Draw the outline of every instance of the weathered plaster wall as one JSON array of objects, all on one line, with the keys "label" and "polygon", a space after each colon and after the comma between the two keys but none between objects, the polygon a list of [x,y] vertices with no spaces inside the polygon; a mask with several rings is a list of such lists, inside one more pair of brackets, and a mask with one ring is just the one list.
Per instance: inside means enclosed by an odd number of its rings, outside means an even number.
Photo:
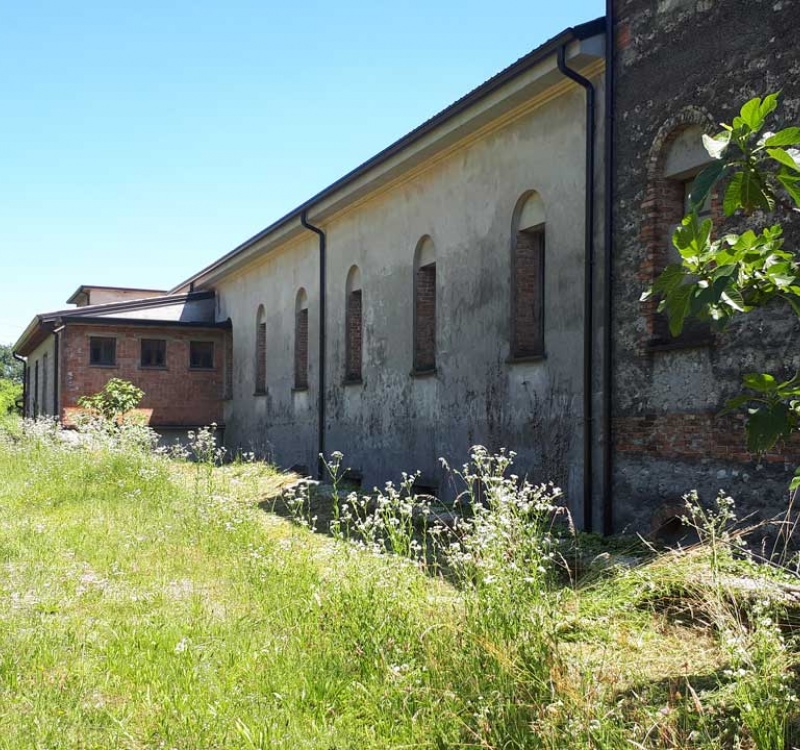
[{"label": "weathered plaster wall", "polygon": [[[28,381],[25,414],[32,417],[37,416],[55,416],[55,381],[56,373],[54,336],[50,335],[27,357],[28,369],[27,373]],[[38,391],[36,384],[37,362],[38,364]]]},{"label": "weathered plaster wall", "polygon": [[[421,469],[426,485],[441,481],[440,456],[461,465],[473,443],[518,451],[518,473],[530,472],[537,480],[555,479],[576,499],[581,491],[583,269],[584,93],[574,85],[564,93],[459,150],[409,180],[323,223],[328,239],[327,449],[343,451],[347,465],[362,473],[366,487],[381,483],[405,470]],[[316,460],[317,341],[319,292],[317,238],[309,232],[292,245],[270,253],[238,275],[225,278],[217,286],[220,320],[232,318],[235,372],[232,400],[227,404],[227,443],[268,452],[282,465],[302,464],[313,470]],[[510,268],[513,212],[521,196],[531,189],[539,192],[546,212],[545,313],[545,360],[510,363]],[[437,372],[425,377],[413,377],[413,255],[421,237],[428,235],[435,246],[437,285]],[[345,385],[345,283],[352,265],[360,268],[364,333],[363,382]],[[302,285],[308,294],[310,318],[310,367],[308,392],[292,392],[293,335],[295,296]],[[267,394],[254,397],[256,320],[259,304],[265,305],[267,328]]]},{"label": "weathered plaster wall", "polygon": [[[721,487],[731,491],[746,511],[774,512],[783,504],[789,474],[798,460],[796,445],[777,453],[759,464],[745,452],[741,424],[732,419],[720,420],[714,417],[727,398],[738,391],[741,373],[762,369],[793,374],[800,363],[797,324],[778,309],[744,319],[709,346],[661,351],[649,346],[645,312],[638,300],[647,279],[644,257],[647,220],[653,205],[647,202],[648,169],[655,141],[671,127],[700,118],[714,131],[716,122],[729,121],[748,98],[782,89],[782,121],[800,122],[800,57],[797,53],[797,30],[800,26],[800,3],[780,0],[619,0],[616,5],[616,97],[614,235],[615,490],[616,528],[632,525],[647,528],[655,511],[675,503],[686,490],[696,486],[709,500]],[[797,224],[788,236],[797,240]]]},{"label": "weathered plaster wall", "polygon": [[[62,332],[61,394],[61,410],[77,407],[78,398],[101,390],[110,378],[116,377],[131,381],[146,393],[139,407],[153,410],[151,420],[153,426],[172,425],[196,426],[222,422],[222,404],[224,369],[225,332],[220,330],[149,326],[97,326],[69,323]],[[89,340],[91,336],[110,336],[116,337],[116,364],[112,366],[93,366],[89,364]],[[166,368],[143,368],[140,364],[142,339],[166,339]],[[189,368],[189,342],[193,340],[214,342],[214,366],[212,370]]]}]

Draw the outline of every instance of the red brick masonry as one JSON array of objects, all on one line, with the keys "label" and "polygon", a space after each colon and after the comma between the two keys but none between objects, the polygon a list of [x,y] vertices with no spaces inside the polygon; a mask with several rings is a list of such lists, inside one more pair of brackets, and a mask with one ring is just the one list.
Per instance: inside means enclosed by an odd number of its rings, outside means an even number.
[{"label": "red brick masonry", "polygon": [[[146,393],[140,407],[152,410],[151,426],[196,426],[222,422],[222,405],[226,332],[215,329],[161,326],[86,325],[70,322],[62,332],[60,382],[61,386],[60,409],[76,408],[79,397],[100,391],[109,379],[116,377],[131,381]],[[111,336],[116,338],[116,363],[112,366],[94,366],[89,364],[89,339],[93,336]],[[140,367],[140,340],[144,339],[166,339],[166,366],[162,368]],[[189,364],[189,341],[214,341],[214,367],[210,369],[190,369]]]},{"label": "red brick masonry", "polygon": [[[698,413],[676,413],[615,418],[614,423],[615,448],[618,453],[636,454],[668,459],[699,459],[708,458],[728,460],[735,462],[753,462],[758,458],[746,450],[743,417],[735,415],[717,417],[714,413],[702,412]],[[762,460],[771,463],[800,463],[800,435],[796,435],[792,440],[768,453]]]}]

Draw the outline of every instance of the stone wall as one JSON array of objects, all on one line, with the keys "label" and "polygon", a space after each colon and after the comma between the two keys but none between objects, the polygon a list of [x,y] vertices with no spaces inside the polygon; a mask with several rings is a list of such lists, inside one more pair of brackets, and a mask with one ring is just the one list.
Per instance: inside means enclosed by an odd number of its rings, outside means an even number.
[{"label": "stone wall", "polygon": [[[746,99],[780,89],[783,93],[780,113],[783,124],[800,122],[800,60],[795,39],[800,22],[800,4],[786,0],[623,0],[615,3],[615,141],[616,163],[614,205],[614,350],[615,528],[647,528],[664,507],[673,507],[683,492],[695,487],[709,500],[722,487],[736,497],[743,512],[774,513],[784,505],[788,480],[799,458],[796,445],[777,451],[760,462],[746,452],[741,420],[716,417],[726,399],[738,392],[741,373],[762,370],[792,375],[800,364],[798,327],[793,317],[780,307],[741,318],[725,333],[670,342],[655,336],[659,327],[653,310],[637,300],[659,269],[658,242],[668,244],[663,201],[675,201],[675,185],[658,172],[665,149],[681,130],[693,125],[714,133],[720,121],[730,121]],[[796,240],[800,229],[797,221],[789,222],[788,241]]]}]

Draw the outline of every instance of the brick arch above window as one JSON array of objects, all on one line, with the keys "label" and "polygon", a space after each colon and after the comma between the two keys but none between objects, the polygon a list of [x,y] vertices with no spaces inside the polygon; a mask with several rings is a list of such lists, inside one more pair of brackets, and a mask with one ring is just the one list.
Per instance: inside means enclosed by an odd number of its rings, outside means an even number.
[{"label": "brick arch above window", "polygon": [[671,116],[663,122],[652,142],[648,155],[646,165],[648,182],[662,174],[671,143],[686,129],[691,126],[701,126],[709,135],[714,131],[715,121],[711,113],[704,108],[696,106],[687,106]]}]

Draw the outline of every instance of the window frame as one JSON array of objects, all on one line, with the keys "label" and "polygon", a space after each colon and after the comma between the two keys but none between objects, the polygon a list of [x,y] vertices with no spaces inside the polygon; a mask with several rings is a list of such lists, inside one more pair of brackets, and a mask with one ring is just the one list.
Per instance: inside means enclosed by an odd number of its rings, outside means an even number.
[{"label": "window frame", "polygon": [[[189,356],[188,369],[195,371],[211,371],[215,369],[215,342],[210,340],[202,339],[194,339],[189,341]],[[194,359],[194,346],[206,346],[210,347],[210,365],[200,364],[195,364]]]},{"label": "window frame", "polygon": [[[139,366],[141,369],[156,370],[167,370],[167,340],[163,338],[140,338],[140,349]],[[156,348],[155,352],[161,351],[161,363],[145,363],[145,347],[152,344],[161,344]]]},{"label": "window frame", "polygon": [[[105,336],[89,335],[89,340],[88,363],[90,367],[99,367],[110,368],[117,367],[117,338],[114,336]],[[96,342],[102,342],[110,345],[111,354],[110,361],[104,361],[107,359],[102,356],[96,362],[94,356]],[[102,348],[99,350],[102,355]]]}]

